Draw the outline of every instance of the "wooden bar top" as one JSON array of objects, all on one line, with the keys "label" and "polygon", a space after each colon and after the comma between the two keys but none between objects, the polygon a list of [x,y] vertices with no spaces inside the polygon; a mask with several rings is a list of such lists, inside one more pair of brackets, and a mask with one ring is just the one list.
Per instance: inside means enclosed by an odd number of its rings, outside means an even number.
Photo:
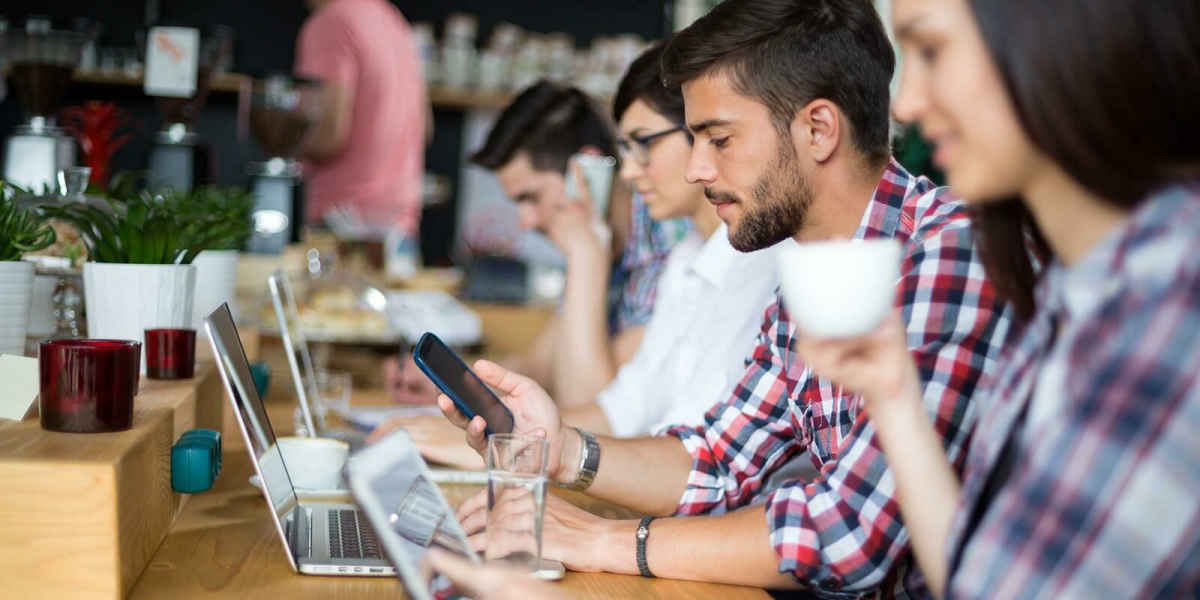
[{"label": "wooden bar top", "polygon": [[[226,431],[224,470],[214,490],[193,496],[128,597],[135,599],[186,598],[205,595],[233,598],[396,599],[405,595],[398,579],[303,575],[293,572],[271,520],[271,514],[260,491],[247,482],[254,470],[239,432]],[[620,575],[569,572],[559,586],[574,598],[636,598],[765,599],[770,597],[760,589]],[[562,496],[588,510],[610,518],[633,516],[625,509],[571,492]],[[294,401],[268,401],[268,411],[277,432],[290,431]],[[481,486],[449,485],[442,487],[451,502],[456,504],[477,491]],[[382,398],[382,394],[355,394],[356,405],[362,397]]]}]

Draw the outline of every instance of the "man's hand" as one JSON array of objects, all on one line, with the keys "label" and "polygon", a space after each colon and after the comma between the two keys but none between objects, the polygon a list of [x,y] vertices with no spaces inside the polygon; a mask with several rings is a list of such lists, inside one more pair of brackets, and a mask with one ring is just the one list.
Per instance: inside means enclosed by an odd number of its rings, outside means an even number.
[{"label": "man's hand", "polygon": [[[550,493],[546,493],[543,527],[543,558],[561,561],[569,570],[587,572],[599,572],[605,570],[601,560],[603,552],[597,552],[598,545],[610,533],[616,523],[591,514]],[[466,500],[459,507],[456,514],[476,551],[483,552],[486,547],[486,528],[488,517],[488,490],[484,489]],[[521,508],[533,506],[532,500],[519,503]],[[505,508],[500,506],[494,509],[505,515]]]},{"label": "man's hand", "polygon": [[546,227],[546,233],[551,240],[563,253],[569,262],[575,259],[608,260],[611,250],[611,240],[612,234],[607,225],[596,213],[584,173],[573,161],[570,166],[574,174],[578,196],[576,200],[568,199],[558,205],[558,209]]},{"label": "man's hand", "polygon": [[[547,437],[549,441],[548,474],[552,479],[562,482],[574,481],[578,466],[581,441],[576,431],[563,425],[557,405],[543,389],[530,379],[509,371],[497,364],[481,359],[474,364],[475,371],[482,381],[496,390],[501,400],[513,414],[514,422],[513,432]],[[437,404],[451,424],[465,431],[468,445],[482,457],[486,451],[487,439],[484,432],[486,424],[482,416],[477,415],[469,420],[446,395],[439,395]]]},{"label": "man's hand", "polygon": [[399,417],[389,418],[374,429],[367,439],[367,443],[373,443],[398,429],[405,429],[412,439],[416,448],[427,460],[462,469],[479,470],[485,468],[479,455],[463,442],[458,430],[444,419],[435,415],[427,416]]}]

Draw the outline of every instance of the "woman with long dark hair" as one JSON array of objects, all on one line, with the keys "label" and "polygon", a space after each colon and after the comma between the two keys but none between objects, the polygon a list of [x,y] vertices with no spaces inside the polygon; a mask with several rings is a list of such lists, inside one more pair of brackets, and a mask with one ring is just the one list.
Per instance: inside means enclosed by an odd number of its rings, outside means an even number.
[{"label": "woman with long dark hair", "polygon": [[[1194,597],[1200,593],[1200,331],[1200,63],[1200,5],[1194,0],[895,0],[893,20],[906,60],[893,112],[902,120],[919,122],[954,192],[973,203],[989,278],[1013,301],[1024,321],[978,406],[983,411],[959,481],[921,404],[920,378],[896,316],[859,340],[802,340],[797,349],[813,369],[863,396],[892,470],[914,549],[932,591],[951,597]],[[1034,265],[1047,264],[1039,279]]]}]

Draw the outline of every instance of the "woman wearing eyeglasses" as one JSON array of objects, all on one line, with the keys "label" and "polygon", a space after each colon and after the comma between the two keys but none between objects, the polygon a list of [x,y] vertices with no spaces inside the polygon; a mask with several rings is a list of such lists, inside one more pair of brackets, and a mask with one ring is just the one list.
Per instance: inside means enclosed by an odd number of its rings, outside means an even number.
[{"label": "woman wearing eyeglasses", "polygon": [[[896,0],[893,22],[906,58],[894,114],[921,124],[954,191],[974,204],[987,273],[1027,321],[976,404],[982,409],[969,452],[952,458],[967,465],[958,479],[921,404],[918,373],[896,317],[861,339],[826,341],[802,338],[797,349],[814,370],[862,395],[893,474],[904,520],[931,591],[952,598],[1196,598],[1200,593],[1200,209],[1200,7],[1194,0]],[[1031,267],[1031,245],[1049,262],[1038,282]]]},{"label": "woman wearing eyeglasses", "polygon": [[689,218],[695,229],[672,250],[660,282],[652,316],[636,354],[591,403],[566,410],[563,421],[605,435],[630,436],[649,434],[665,424],[697,423],[743,370],[743,361],[753,348],[761,319],[778,283],[772,249],[743,254],[731,248],[722,222],[700,186],[687,183],[684,174],[691,151],[691,138],[684,125],[683,97],[679,90],[668,90],[661,82],[660,63],[662,43],[650,48],[634,62],[619,85],[613,103],[623,163],[619,175],[641,195],[653,220]]}]

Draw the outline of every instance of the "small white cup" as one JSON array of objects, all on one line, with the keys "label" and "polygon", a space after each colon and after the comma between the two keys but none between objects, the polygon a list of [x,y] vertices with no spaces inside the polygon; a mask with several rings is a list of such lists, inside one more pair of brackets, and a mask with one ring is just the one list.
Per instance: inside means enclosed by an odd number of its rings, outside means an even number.
[{"label": "small white cup", "polygon": [[777,253],[782,291],[787,312],[805,335],[821,338],[845,338],[863,335],[875,330],[893,308],[901,254],[901,245],[894,239],[839,240],[798,244],[784,243]]},{"label": "small white cup", "polygon": [[326,491],[341,488],[342,476],[342,469],[349,455],[349,446],[343,441],[325,438],[282,437],[277,439],[277,444],[294,487],[300,490]]}]

